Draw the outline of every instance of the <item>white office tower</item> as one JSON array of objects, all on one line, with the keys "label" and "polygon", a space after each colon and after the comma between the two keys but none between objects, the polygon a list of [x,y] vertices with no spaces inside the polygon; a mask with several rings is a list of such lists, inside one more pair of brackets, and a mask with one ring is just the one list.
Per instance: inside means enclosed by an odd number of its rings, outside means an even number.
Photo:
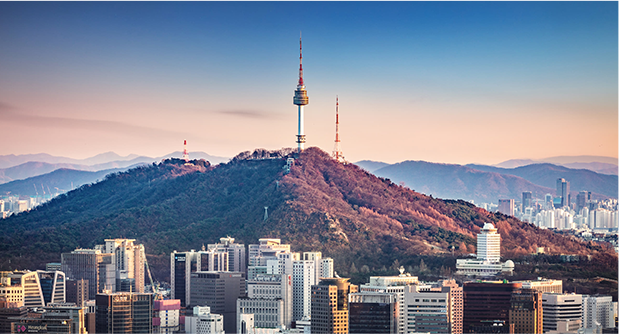
[{"label": "white office tower", "polygon": [[235,238],[228,237],[220,238],[220,243],[214,244],[208,244],[208,250],[218,250],[222,249],[227,251],[228,255],[228,261],[229,271],[240,272],[246,272],[247,268],[246,259],[246,252],[244,244],[238,244],[234,243]]},{"label": "white office tower", "polygon": [[492,223],[485,223],[480,234],[477,235],[477,259],[457,259],[456,264],[457,274],[466,275],[489,276],[495,275],[502,272],[513,273],[514,267],[513,261],[509,260],[504,263],[500,263],[500,235]]},{"label": "white office tower", "polygon": [[181,306],[185,307],[190,304],[190,286],[191,274],[197,271],[197,261],[198,253],[193,250],[186,252],[179,252],[173,251],[171,254],[170,264],[171,268],[171,299],[179,299],[181,302]]},{"label": "white office tower", "polygon": [[543,319],[543,333],[576,333],[577,330],[581,328],[582,322],[582,295],[578,294],[568,294],[544,293],[542,297]]},{"label": "white office tower", "polygon": [[612,298],[612,296],[593,296],[583,295],[583,328],[590,329],[596,329],[615,328],[614,313],[614,308]]},{"label": "white office tower", "polygon": [[290,253],[290,245],[282,245],[280,239],[274,239],[264,238],[259,240],[259,245],[249,245],[249,252],[248,267],[247,271],[249,280],[253,279],[256,275],[261,273],[272,274],[292,274],[292,261],[299,259],[299,253]]},{"label": "white office tower", "polygon": [[[410,274],[405,274],[401,268],[401,274],[398,276],[370,277],[370,282],[366,284],[361,285],[359,289],[360,292],[370,292],[389,293],[396,296],[396,311],[397,333],[402,334],[406,333],[405,293],[409,285],[417,285],[419,282],[417,276],[410,276]],[[426,286],[423,288],[429,290],[430,286]]]},{"label": "white office tower", "polygon": [[135,239],[105,239],[104,253],[112,253],[112,263],[115,267],[116,285],[112,292],[122,291],[129,292],[129,291],[143,293],[144,291],[145,272],[144,255],[144,249],[143,245],[135,244]]},{"label": "white office tower", "polygon": [[206,306],[197,306],[193,308],[193,316],[185,318],[185,332],[195,334],[225,334],[223,323],[223,315],[215,314],[210,314],[210,307]]},{"label": "white office tower", "polygon": [[311,317],[311,286],[319,284],[315,280],[316,275],[315,264],[314,260],[299,260],[293,262],[293,273],[292,277],[293,285],[293,320],[310,319]]},{"label": "white office tower", "polygon": [[241,316],[249,314],[253,315],[254,325],[254,331],[251,332],[254,333],[261,329],[263,330],[268,329],[279,329],[283,327],[283,309],[284,307],[282,299],[258,299],[242,297],[237,299],[236,303],[237,305],[237,328],[241,327],[239,323]]},{"label": "white office tower", "polygon": [[225,272],[229,271],[229,254],[227,250],[223,249],[210,249],[207,251],[202,251],[198,252],[197,259],[197,271],[210,271]]},{"label": "white office tower", "polygon": [[[292,322],[293,306],[293,284],[291,275],[267,275],[261,274],[252,280],[247,280],[247,297],[241,306],[237,303],[237,314],[243,313],[247,313],[251,307],[249,300],[259,301],[270,300],[282,300],[281,310],[276,313],[282,315],[276,320],[280,322],[277,327],[283,326],[290,328]],[[263,327],[261,321],[263,319],[256,314],[255,320],[259,322],[254,327]],[[268,319],[271,321],[275,319]],[[257,313],[252,311],[251,313]]]},{"label": "white office tower", "polygon": [[320,278],[333,278],[333,272],[334,274],[333,265],[333,259],[329,258],[322,258],[322,252],[303,252],[301,260],[310,260],[314,262],[315,272],[315,284],[318,284]]},{"label": "white office tower", "polygon": [[497,233],[497,229],[490,223],[485,223],[482,229],[481,228],[481,233],[477,235],[477,259],[486,261],[494,263],[495,262],[500,262],[500,234]]},{"label": "white office tower", "polygon": [[453,312],[454,306],[450,297],[449,288],[443,289],[440,291],[429,291],[424,288],[416,286],[409,286],[405,294],[406,333],[452,333]]}]

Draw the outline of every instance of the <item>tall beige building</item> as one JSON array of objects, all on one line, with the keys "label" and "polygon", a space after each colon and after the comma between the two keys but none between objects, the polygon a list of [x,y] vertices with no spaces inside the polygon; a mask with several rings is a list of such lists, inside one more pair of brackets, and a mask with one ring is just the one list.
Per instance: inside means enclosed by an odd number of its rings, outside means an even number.
[{"label": "tall beige building", "polygon": [[115,288],[113,291],[137,292],[144,293],[145,272],[144,253],[144,246],[140,244],[136,244],[134,239],[105,239],[104,252],[113,254],[112,259],[115,268],[116,280]]},{"label": "tall beige building", "polygon": [[312,286],[311,321],[311,329],[312,333],[320,334],[327,333],[339,334],[348,333],[348,315],[349,317],[348,304],[349,294],[358,292],[358,287],[349,283],[347,278],[327,278],[321,280],[319,284]]}]

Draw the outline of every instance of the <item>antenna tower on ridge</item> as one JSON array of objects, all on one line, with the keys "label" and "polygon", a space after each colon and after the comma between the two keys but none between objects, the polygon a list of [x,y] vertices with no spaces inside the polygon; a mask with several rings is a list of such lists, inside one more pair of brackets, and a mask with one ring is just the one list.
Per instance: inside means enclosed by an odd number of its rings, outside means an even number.
[{"label": "antenna tower on ridge", "polygon": [[185,139],[184,141],[184,145],[183,158],[187,164],[188,161],[189,163],[189,157],[187,149],[187,144]]},{"label": "antenna tower on ridge", "polygon": [[335,160],[339,162],[345,163],[346,162],[340,147],[339,128],[339,99],[336,95],[336,132],[335,143],[333,153],[332,155]]}]

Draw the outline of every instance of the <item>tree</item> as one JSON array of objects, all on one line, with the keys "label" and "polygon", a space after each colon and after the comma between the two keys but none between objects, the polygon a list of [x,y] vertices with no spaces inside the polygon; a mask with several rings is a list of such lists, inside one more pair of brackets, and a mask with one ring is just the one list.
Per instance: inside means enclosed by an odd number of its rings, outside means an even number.
[{"label": "tree", "polygon": [[427,269],[427,267],[422,258],[419,265],[419,271],[422,272],[426,271]]},{"label": "tree", "polygon": [[351,265],[349,272],[352,274],[354,273],[358,273],[358,271],[354,263],[354,261]]}]

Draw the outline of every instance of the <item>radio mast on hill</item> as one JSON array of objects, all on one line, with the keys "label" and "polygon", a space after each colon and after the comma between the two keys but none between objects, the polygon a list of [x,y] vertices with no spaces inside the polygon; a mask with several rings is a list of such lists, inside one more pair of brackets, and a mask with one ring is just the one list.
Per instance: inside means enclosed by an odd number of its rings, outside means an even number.
[{"label": "radio mast on hill", "polygon": [[306,141],[304,131],[303,114],[304,106],[309,104],[309,98],[308,98],[303,79],[302,56],[302,42],[300,36],[300,56],[299,79],[298,84],[293,99],[293,104],[298,106],[298,133],[297,135],[298,151],[299,154],[304,148],[304,144]]},{"label": "radio mast on hill", "polygon": [[184,141],[184,145],[183,158],[187,164],[189,161],[189,157],[187,149],[187,144],[185,139]]},{"label": "radio mast on hill", "polygon": [[345,160],[342,152],[340,147],[339,130],[339,99],[336,95],[336,130],[335,143],[333,153],[332,155],[335,160],[339,162],[345,162]]}]

